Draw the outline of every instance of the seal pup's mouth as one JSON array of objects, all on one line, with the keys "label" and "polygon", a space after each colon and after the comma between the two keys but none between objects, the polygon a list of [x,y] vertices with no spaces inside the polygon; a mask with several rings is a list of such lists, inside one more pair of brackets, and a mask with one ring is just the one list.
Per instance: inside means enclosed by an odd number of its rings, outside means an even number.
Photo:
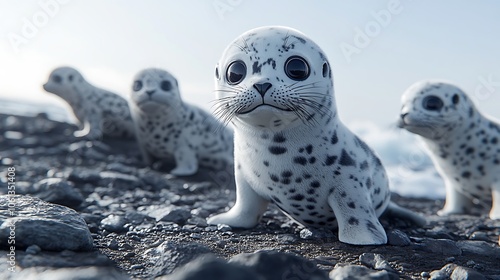
[{"label": "seal pup's mouth", "polygon": [[280,108],[280,107],[264,103],[261,104],[256,106],[250,109],[245,110],[235,113],[238,115],[243,115],[251,113],[257,110],[258,109],[267,110],[272,109],[281,111],[286,112],[291,112],[294,110],[287,108]]}]

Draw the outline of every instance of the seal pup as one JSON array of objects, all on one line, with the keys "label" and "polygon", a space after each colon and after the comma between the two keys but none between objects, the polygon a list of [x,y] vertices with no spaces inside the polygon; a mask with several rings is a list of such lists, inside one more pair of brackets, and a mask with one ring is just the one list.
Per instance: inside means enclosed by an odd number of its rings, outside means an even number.
[{"label": "seal pup", "polygon": [[470,213],[470,210],[481,206],[491,208],[489,215],[490,219],[500,219],[500,126],[499,122],[483,115],[475,106],[473,102],[464,91],[451,83],[433,80],[424,80],[414,84],[405,91],[402,97],[402,107],[398,125],[408,131],[418,135],[422,139],[437,170],[445,182],[446,198],[444,208],[437,213],[441,215]]},{"label": "seal pup", "polygon": [[307,227],[338,228],[339,241],[360,245],[387,243],[387,236],[378,218],[386,209],[423,224],[423,219],[415,214],[391,203],[386,172],[380,160],[368,146],[345,126],[338,117],[333,92],[333,80],[330,65],[324,53],[317,44],[300,32],[287,27],[271,26],[251,30],[241,35],[226,48],[215,70],[217,102],[213,113],[225,123],[232,123],[235,131],[235,175],[237,192],[236,204],[227,212],[208,218],[208,224],[226,224],[233,227],[250,228],[256,226],[270,201],[274,202],[284,213],[297,222]]},{"label": "seal pup", "polygon": [[169,174],[177,176],[186,176],[195,174],[198,170],[199,165],[216,169],[222,169],[226,164],[233,165],[233,136],[231,130],[222,126],[212,115],[197,107],[183,102],[180,94],[178,82],[169,72],[154,68],[149,68],[139,72],[134,78],[132,89],[129,96],[129,103],[136,129],[137,138],[144,162],[148,165],[153,164],[153,158],[171,158],[175,160],[176,166]]},{"label": "seal pup", "polygon": [[104,136],[132,138],[134,135],[134,127],[126,99],[117,94],[108,91],[94,86],[87,82],[83,77],[76,69],[69,67],[60,67],[53,70],[49,77],[49,80],[43,85],[43,89],[58,96],[67,102],[71,107],[75,117],[79,122],[81,130],[74,132],[74,136],[80,138],[82,137],[91,140],[97,140]]}]

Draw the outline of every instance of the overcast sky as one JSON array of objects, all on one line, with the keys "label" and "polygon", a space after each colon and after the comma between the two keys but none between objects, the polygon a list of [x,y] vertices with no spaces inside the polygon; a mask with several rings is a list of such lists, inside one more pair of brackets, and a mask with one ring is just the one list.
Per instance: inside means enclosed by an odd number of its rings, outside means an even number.
[{"label": "overcast sky", "polygon": [[449,0],[437,1],[385,0],[377,1],[199,0],[172,1],[156,0],[135,1],[131,0],[1,0],[0,8],[0,98],[6,98],[62,104],[56,97],[44,92],[41,87],[51,70],[57,66],[66,65],[78,68],[90,83],[123,95],[128,93],[134,74],[146,67],[159,67],[169,71],[178,78],[185,101],[210,109],[209,101],[214,98],[214,67],[228,43],[247,30],[264,25],[285,25],[301,31],[317,42],[329,57],[333,70],[337,103],[341,118],[348,122],[370,120],[382,125],[389,125],[398,115],[401,94],[412,83],[425,78],[438,78],[453,81],[471,95],[482,110],[500,119],[500,1],[463,1]]}]

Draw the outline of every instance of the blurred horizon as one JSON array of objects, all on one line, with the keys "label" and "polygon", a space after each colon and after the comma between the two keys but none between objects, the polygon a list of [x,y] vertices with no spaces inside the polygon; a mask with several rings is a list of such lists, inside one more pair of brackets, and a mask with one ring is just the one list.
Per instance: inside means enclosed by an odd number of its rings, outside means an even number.
[{"label": "blurred horizon", "polygon": [[401,93],[412,84],[422,79],[444,79],[455,83],[472,97],[482,112],[500,119],[500,39],[497,35],[500,27],[500,2],[489,0],[477,2],[392,0],[363,2],[331,1],[325,2],[244,0],[184,1],[180,2],[154,0],[138,1],[124,0],[88,1],[60,0],[0,1],[0,13],[3,23],[0,27],[0,99],[11,99],[65,106],[59,98],[43,91],[42,86],[54,68],[65,65],[77,68],[92,85],[126,96],[136,73],[147,67],[158,67],[171,72],[179,81],[183,99],[210,111],[210,101],[214,99],[214,68],[223,51],[232,40],[247,30],[266,25],[285,25],[299,30],[318,43],[327,55],[333,70],[338,111],[342,120],[347,122],[368,121],[381,125],[391,124],[399,113]]}]

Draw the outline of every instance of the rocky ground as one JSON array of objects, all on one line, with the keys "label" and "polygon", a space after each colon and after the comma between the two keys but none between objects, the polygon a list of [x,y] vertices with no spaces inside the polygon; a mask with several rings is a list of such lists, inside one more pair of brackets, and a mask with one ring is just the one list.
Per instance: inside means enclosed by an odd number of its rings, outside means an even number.
[{"label": "rocky ground", "polygon": [[234,183],[230,170],[215,171],[203,170],[190,179],[168,178],[169,164],[160,164],[153,169],[145,167],[140,163],[139,154],[133,141],[111,139],[89,142],[72,138],[74,126],[49,120],[45,114],[32,117],[0,115],[0,195],[0,279],[149,279],[157,277],[164,279],[445,279],[500,279],[500,221],[490,221],[485,214],[476,216],[462,215],[445,218],[434,215],[444,202],[422,199],[409,199],[394,195],[393,199],[401,205],[422,213],[428,218],[429,224],[423,229],[386,216],[382,221],[389,237],[389,244],[382,246],[352,246],[338,242],[336,232],[309,230],[292,223],[274,207],[269,208],[259,226],[250,230],[239,230],[224,226],[207,226],[205,217],[227,210],[235,200]]}]

